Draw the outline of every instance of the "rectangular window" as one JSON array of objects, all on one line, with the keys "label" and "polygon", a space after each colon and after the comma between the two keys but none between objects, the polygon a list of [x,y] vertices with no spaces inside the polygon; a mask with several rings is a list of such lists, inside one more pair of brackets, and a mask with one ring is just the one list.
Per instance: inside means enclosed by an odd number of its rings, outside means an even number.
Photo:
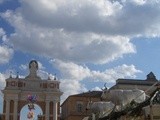
[{"label": "rectangular window", "polygon": [[82,112],[83,110],[83,102],[77,102],[77,112]]}]

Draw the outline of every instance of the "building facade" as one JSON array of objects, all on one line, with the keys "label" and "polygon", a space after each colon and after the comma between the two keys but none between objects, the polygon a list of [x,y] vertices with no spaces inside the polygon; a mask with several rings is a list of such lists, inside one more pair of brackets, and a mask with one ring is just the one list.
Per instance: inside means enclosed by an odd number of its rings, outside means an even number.
[{"label": "building facade", "polygon": [[[91,92],[83,93],[75,95],[72,95],[67,98],[62,104],[61,106],[62,110],[62,120],[81,120],[85,117],[91,115],[91,113],[90,111],[86,111],[86,108],[88,101],[93,101],[93,102],[97,101],[101,101],[101,97],[102,91],[93,91]],[[153,72],[151,72],[145,77],[147,78],[143,80],[139,79],[118,79],[116,80],[116,84],[109,89],[139,89],[144,90],[149,96],[156,88],[156,84],[160,83],[159,82],[156,78],[156,77]]]},{"label": "building facade", "polygon": [[141,80],[143,79],[118,79],[116,80],[116,84],[109,89],[133,89],[137,88],[145,91],[146,94],[151,94],[151,92],[153,92],[156,88],[156,84],[160,83],[159,82],[153,72],[150,72],[146,77],[146,79]]},{"label": "building facade", "polygon": [[2,91],[4,95],[3,110],[2,119],[5,120],[20,120],[20,114],[21,110],[25,105],[29,104],[29,100],[28,102],[27,97],[29,95],[35,95],[37,98],[36,102],[33,104],[37,104],[41,109],[43,113],[40,117],[39,119],[44,120],[59,120],[60,115],[60,97],[62,94],[59,87],[60,83],[57,79],[53,80],[49,79],[43,80],[37,75],[38,65],[37,61],[33,60],[29,63],[29,75],[24,78],[19,78],[17,74],[17,77],[13,79],[11,75],[7,80],[6,78],[6,87]]},{"label": "building facade", "polygon": [[89,91],[89,92],[73,95],[70,96],[62,103],[61,108],[62,111],[61,116],[61,120],[81,120],[85,117],[89,115],[90,115],[90,111],[86,109],[88,102],[91,101],[93,102],[100,101],[101,96],[102,92],[100,91]]}]

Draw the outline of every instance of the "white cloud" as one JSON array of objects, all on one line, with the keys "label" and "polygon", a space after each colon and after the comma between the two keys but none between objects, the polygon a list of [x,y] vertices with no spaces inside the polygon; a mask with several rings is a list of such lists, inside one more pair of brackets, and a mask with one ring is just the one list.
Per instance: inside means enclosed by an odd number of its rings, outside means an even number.
[{"label": "white cloud", "polygon": [[142,5],[146,3],[148,1],[146,0],[131,0],[132,2],[138,4],[138,5]]},{"label": "white cloud", "polygon": [[[23,0],[21,9],[20,9],[23,13],[25,17],[28,16],[32,16],[33,18],[25,18],[33,22],[35,22],[35,19],[38,23],[42,23],[43,25],[47,25],[46,23],[42,22],[39,18],[43,19],[47,17],[46,22],[52,23],[49,25],[56,26],[62,26],[59,23],[63,21],[63,17],[67,23],[68,24],[63,23],[62,22],[63,26],[64,24],[68,29],[71,24],[71,21],[68,20],[72,19],[75,23],[76,21],[80,23],[81,21],[78,20],[82,20],[81,17],[84,17],[88,19],[88,15],[91,17],[95,17],[94,14],[98,17],[102,16],[106,16],[114,14],[117,11],[121,8],[121,5],[117,3],[119,2],[113,3],[112,3],[106,0],[100,0],[96,1],[90,0],[80,0],[82,1],[74,0],[69,0],[71,1],[63,0],[41,0],[34,2],[36,1],[31,1]],[[41,6],[41,9],[39,9],[39,6]],[[29,13],[32,11],[32,14]],[[70,25],[67,27],[67,24]],[[73,24],[72,27],[75,27]],[[58,18],[55,18],[56,17]]]},{"label": "white cloud", "polygon": [[22,0],[22,6],[15,12],[21,13],[24,18],[31,23],[40,26],[47,28],[56,29],[63,29],[70,32],[84,32],[99,33],[107,35],[137,35],[141,34],[142,35],[147,34],[148,36],[153,34],[147,32],[151,29],[156,30],[152,26],[156,27],[157,34],[159,30],[155,25],[159,24],[160,15],[158,14],[160,10],[159,7],[160,2],[157,2],[157,0],[150,1],[144,0],[88,0],[72,0],[68,1],[64,0],[44,0],[34,1]]},{"label": "white cloud", "polygon": [[53,62],[51,61],[54,66],[59,70],[64,78],[70,79],[78,81],[83,81],[81,80],[89,79],[93,81],[93,82],[102,81],[112,83],[119,78],[135,78],[137,73],[143,72],[142,71],[135,69],[137,68],[133,65],[128,65],[124,64],[120,66],[115,67],[111,69],[107,69],[107,70],[101,72],[99,71],[91,70],[87,67],[86,66],[78,65],[74,63],[70,62],[65,62],[58,60],[54,60]]},{"label": "white cloud", "polygon": [[22,70],[27,70],[28,68],[28,66],[23,64],[21,64],[19,68]]},{"label": "white cloud", "polygon": [[59,59],[65,61],[69,61],[78,63],[90,63],[103,64],[117,59],[125,54],[135,53],[136,51],[134,46],[131,42],[130,38],[144,35],[148,37],[159,36],[160,30],[160,16],[158,13],[160,12],[159,5],[160,3],[155,1],[152,2],[140,0],[134,0],[130,1],[120,0],[80,0],[82,1],[72,0],[68,1],[64,0],[57,0],[53,1],[49,0],[44,0],[34,1],[23,0],[21,3],[21,7],[14,11],[7,11],[0,16],[9,21],[9,22],[15,29],[15,33],[11,34],[10,38],[9,43],[13,45],[15,49],[21,50],[33,53],[39,55],[51,58]]},{"label": "white cloud", "polygon": [[96,86],[97,87],[92,88],[92,91],[102,91],[102,89]]},{"label": "white cloud", "polygon": [[134,45],[130,42],[129,38],[120,36],[111,36],[101,35],[93,33],[84,33],[68,32],[62,29],[52,29],[42,28],[42,27],[31,24],[24,20],[21,15],[17,14],[13,14],[13,12],[9,11],[5,12],[7,13],[1,15],[10,21],[15,28],[16,33],[12,34],[10,38],[11,39],[10,44],[11,42],[15,49],[17,49],[29,52],[34,53],[37,55],[46,56],[50,58],[54,58],[63,60],[64,61],[84,62],[85,63],[89,62],[94,63],[107,63],[116,59],[123,56],[125,54],[134,53],[135,51]]},{"label": "white cloud", "polygon": [[6,33],[3,29],[4,28],[0,28],[0,40],[2,40],[2,42],[7,42],[8,40]]},{"label": "white cloud", "polygon": [[46,69],[45,68],[42,63],[38,61],[38,68],[42,70]]},{"label": "white cloud", "polygon": [[90,76],[90,71],[87,67],[81,66],[71,62],[64,62],[59,60],[55,60],[57,61],[53,61],[55,62],[53,63],[56,67],[57,68],[59,69],[63,77],[63,78],[68,79],[79,80],[83,80],[83,79],[87,77],[85,76]]},{"label": "white cloud", "polygon": [[126,0],[109,0],[112,1],[117,1],[121,3],[122,4],[126,4],[130,3],[128,4],[138,5],[142,5],[146,3],[147,2],[149,1],[145,0],[128,0],[130,1]]},{"label": "white cloud", "polygon": [[69,95],[77,94],[82,92],[86,92],[87,91],[87,87],[86,89],[85,86],[78,81],[71,79],[73,80],[67,79],[62,79],[61,82],[60,86],[62,90],[60,90],[64,92],[61,98],[62,103]]},{"label": "white cloud", "polygon": [[[87,91],[87,89],[83,82],[81,81],[90,81],[94,83],[95,82],[104,82],[108,84],[112,83],[113,84],[119,78],[135,78],[137,73],[139,73],[142,71],[135,69],[137,68],[133,65],[128,65],[124,64],[120,66],[115,67],[111,69],[107,69],[107,70],[101,72],[99,71],[90,70],[88,67],[80,65],[70,62],[65,62],[58,60],[53,60],[55,61],[51,61],[51,62],[55,68],[56,67],[59,70],[62,75],[61,84],[62,91],[66,91],[65,92],[62,98],[63,99],[72,94],[76,94],[82,92]],[[99,90],[101,89],[97,86],[96,86],[92,89],[95,90]],[[99,86],[102,87],[104,86]]]},{"label": "white cloud", "polygon": [[2,73],[0,73],[0,87],[1,91],[5,86],[5,83],[6,75]]},{"label": "white cloud", "polygon": [[5,36],[5,31],[2,29],[4,28],[0,28],[0,39],[4,34]]},{"label": "white cloud", "polygon": [[39,69],[37,73],[37,75],[41,77],[41,78],[45,80],[49,78],[50,80],[54,80],[54,79],[56,76],[41,69]]},{"label": "white cloud", "polygon": [[0,57],[1,55],[0,60],[0,64],[8,63],[11,58],[12,58],[13,54],[13,49],[10,48],[6,46],[1,46],[0,44]]},{"label": "white cloud", "polygon": [[0,4],[3,3],[4,0],[0,0]]},{"label": "white cloud", "polygon": [[109,69],[103,72],[104,73],[97,72],[93,72],[95,78],[97,75],[97,79],[98,78],[101,80],[105,81],[109,83],[110,82],[115,82],[115,80],[117,80],[119,78],[135,78],[137,73],[141,73],[142,71],[135,69],[137,68],[133,65],[129,65],[123,64],[123,65],[115,67],[111,69]]},{"label": "white cloud", "polygon": [[14,52],[13,49],[3,43],[5,39],[6,40],[7,39],[6,36],[6,34],[4,30],[2,29],[4,28],[0,28],[0,40],[2,40],[2,44],[0,46],[0,64],[8,63],[9,61],[12,57]]},{"label": "white cloud", "polygon": [[46,79],[50,78],[49,79],[53,80],[55,76],[55,75],[52,74],[47,72],[46,70],[45,72],[45,67],[43,65],[39,60],[38,63],[38,68],[39,66],[37,73],[37,75],[41,77],[41,78],[46,80]]},{"label": "white cloud", "polygon": [[[9,79],[10,74],[10,70],[6,70],[6,71],[2,73],[1,71],[0,74],[0,90],[3,90],[6,85],[6,81],[5,81],[8,77]],[[14,77],[17,75],[13,74]]]},{"label": "white cloud", "polygon": [[4,74],[0,73],[0,104],[0,108],[4,108],[1,106],[3,106],[2,102],[3,104],[3,92],[2,94],[1,90],[3,90],[5,86],[5,80],[6,78]]}]

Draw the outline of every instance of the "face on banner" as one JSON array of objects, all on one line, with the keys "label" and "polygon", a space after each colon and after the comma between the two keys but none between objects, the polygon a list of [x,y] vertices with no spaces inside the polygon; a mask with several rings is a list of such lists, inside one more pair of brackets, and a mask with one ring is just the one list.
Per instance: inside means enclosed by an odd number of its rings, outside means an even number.
[{"label": "face on banner", "polygon": [[29,111],[27,115],[27,117],[29,120],[33,120],[34,118],[34,112],[33,111]]}]

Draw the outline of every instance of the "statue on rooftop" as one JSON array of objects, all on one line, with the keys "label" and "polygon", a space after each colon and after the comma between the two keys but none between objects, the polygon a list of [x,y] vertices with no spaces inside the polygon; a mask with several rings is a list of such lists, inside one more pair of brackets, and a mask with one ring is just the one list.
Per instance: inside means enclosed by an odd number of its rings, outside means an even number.
[{"label": "statue on rooftop", "polygon": [[39,79],[41,78],[37,76],[38,66],[38,62],[36,60],[32,60],[31,62],[30,60],[29,67],[29,72],[30,72],[28,76],[25,78],[29,78],[36,79],[34,78]]}]

